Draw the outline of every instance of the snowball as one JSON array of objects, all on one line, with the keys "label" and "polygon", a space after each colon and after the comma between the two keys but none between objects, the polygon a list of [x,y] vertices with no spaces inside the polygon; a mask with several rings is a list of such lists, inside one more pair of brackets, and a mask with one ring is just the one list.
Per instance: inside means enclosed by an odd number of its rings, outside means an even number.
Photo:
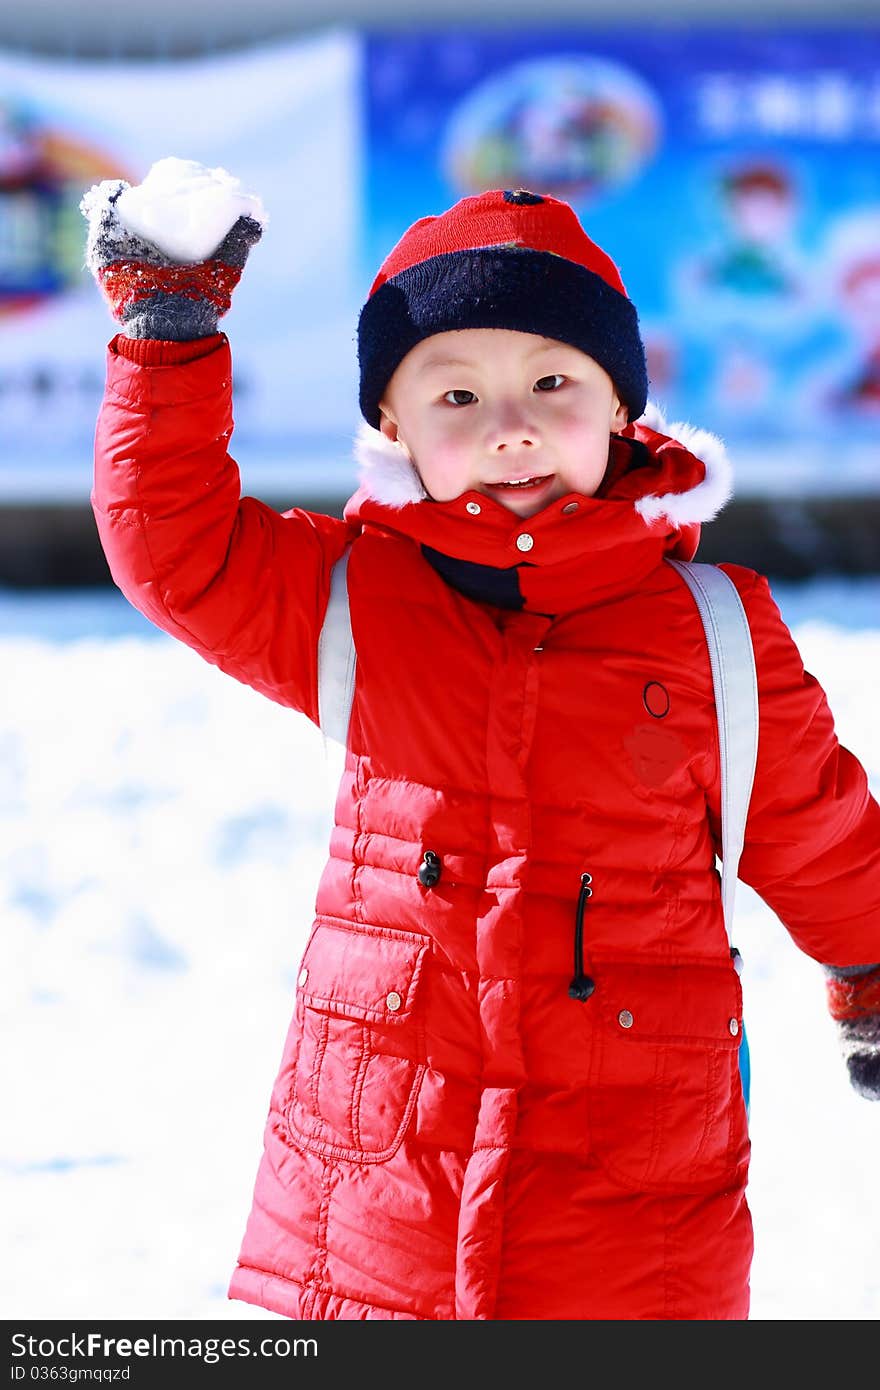
[{"label": "snowball", "polygon": [[116,202],[117,214],[129,230],[157,247],[175,262],[200,262],[211,255],[240,216],[248,215],[264,226],[268,220],[260,196],[242,191],[241,182],[221,167],[209,168],[193,160],[167,157],[154,163],[141,184],[124,190]]}]

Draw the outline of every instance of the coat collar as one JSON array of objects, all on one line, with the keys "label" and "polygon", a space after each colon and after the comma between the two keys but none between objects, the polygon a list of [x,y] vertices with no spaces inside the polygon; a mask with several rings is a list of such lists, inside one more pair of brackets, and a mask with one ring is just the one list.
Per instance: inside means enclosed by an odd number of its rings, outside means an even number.
[{"label": "coat collar", "polygon": [[[404,452],[378,431],[362,423],[354,444],[361,483],[343,511],[346,521],[407,536],[425,548],[466,566],[471,587],[480,566],[500,571],[518,567],[516,578],[525,609],[557,614],[631,588],[668,554],[688,560],[696,553],[702,524],[716,515],[732,495],[731,470],[723,443],[714,435],[680,422],[667,427],[658,407],[650,405],[643,416],[612,439],[608,471],[595,497],[573,492],[556,499],[530,519],[518,518],[499,502],[472,489],[445,503],[430,500]],[[440,572],[457,588],[454,566],[445,565]],[[486,600],[496,592],[495,575],[487,577]]]}]

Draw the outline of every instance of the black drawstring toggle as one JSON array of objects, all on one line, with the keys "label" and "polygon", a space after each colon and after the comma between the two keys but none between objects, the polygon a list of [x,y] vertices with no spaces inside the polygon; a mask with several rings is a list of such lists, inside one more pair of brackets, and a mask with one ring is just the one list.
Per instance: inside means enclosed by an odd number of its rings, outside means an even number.
[{"label": "black drawstring toggle", "polygon": [[421,884],[426,887],[434,887],[440,879],[441,873],[441,859],[434,851],[426,850],[423,856],[423,861],[419,868],[417,876]]},{"label": "black drawstring toggle", "polygon": [[574,977],[570,983],[568,993],[571,998],[582,1002],[587,1000],[595,990],[595,983],[591,977],[582,974]]},{"label": "black drawstring toggle", "polygon": [[571,998],[583,1002],[591,996],[595,988],[595,981],[584,972],[583,947],[583,917],[587,899],[592,895],[591,883],[593,878],[590,873],[584,872],[581,876],[581,885],[577,904],[574,940],[574,975],[569,986],[568,993]]}]

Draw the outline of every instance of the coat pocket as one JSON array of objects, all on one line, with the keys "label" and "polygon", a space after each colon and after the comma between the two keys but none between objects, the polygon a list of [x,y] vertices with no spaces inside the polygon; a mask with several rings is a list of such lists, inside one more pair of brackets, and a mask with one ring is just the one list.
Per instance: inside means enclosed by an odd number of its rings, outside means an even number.
[{"label": "coat pocket", "polygon": [[750,1151],[738,1053],[742,1033],[742,990],[734,966],[595,963],[595,1037],[590,1086],[591,1133],[594,1153],[610,1177],[631,1189],[661,1194],[709,1192],[728,1188],[744,1180]]},{"label": "coat pocket", "polygon": [[364,1162],[384,1162],[397,1150],[412,1116],[425,1069],[424,1026],[419,1006],[419,991],[429,940],[425,936],[395,929],[338,922],[321,918],[316,922],[303,957],[297,992],[298,1040],[284,1115],[291,1137],[298,1146],[325,1157]]}]

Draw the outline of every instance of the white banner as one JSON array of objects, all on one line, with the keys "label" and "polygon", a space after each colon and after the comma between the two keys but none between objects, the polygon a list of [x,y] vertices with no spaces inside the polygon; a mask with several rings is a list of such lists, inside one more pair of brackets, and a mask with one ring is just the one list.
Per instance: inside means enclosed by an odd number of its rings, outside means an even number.
[{"label": "white banner", "polygon": [[244,489],[295,505],[355,486],[351,444],[357,421],[356,319],[361,295],[356,269],[360,188],[359,117],[361,42],[355,33],[340,29],[304,40],[202,59],[157,63],[56,61],[0,53],[0,501],[86,501],[90,490],[94,428],[103,384],[105,347],[117,328],[83,261],[87,227],[77,207],[84,190],[99,179],[121,177],[138,184],[155,161],[170,154],[225,168],[263,199],[269,219],[262,241],[254,248],[222,326],[233,344],[236,428],[231,449],[242,470]]}]

